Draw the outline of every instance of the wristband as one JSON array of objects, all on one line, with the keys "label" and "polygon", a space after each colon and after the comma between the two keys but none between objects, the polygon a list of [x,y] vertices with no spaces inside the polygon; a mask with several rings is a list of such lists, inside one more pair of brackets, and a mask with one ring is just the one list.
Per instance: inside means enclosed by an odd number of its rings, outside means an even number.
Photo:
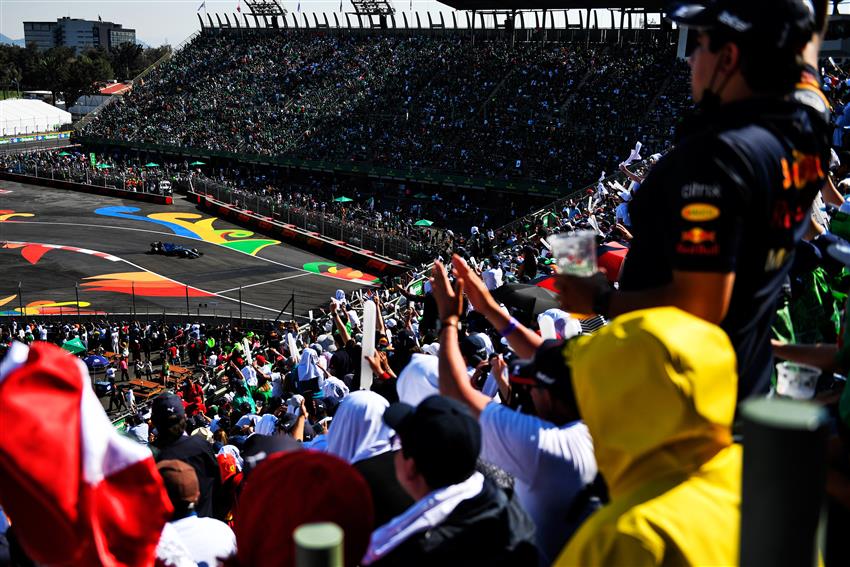
[{"label": "wristband", "polygon": [[514,317],[511,317],[507,327],[500,331],[500,335],[504,338],[506,338],[517,328],[518,322]]},{"label": "wristband", "polygon": [[610,306],[611,300],[613,293],[613,288],[607,287],[594,295],[592,307],[593,312],[607,319],[609,318]]},{"label": "wristband", "polygon": [[460,330],[461,326],[459,319],[453,322],[449,320],[453,317],[450,317],[445,320],[437,320],[437,332],[441,333],[444,328],[453,327]]}]

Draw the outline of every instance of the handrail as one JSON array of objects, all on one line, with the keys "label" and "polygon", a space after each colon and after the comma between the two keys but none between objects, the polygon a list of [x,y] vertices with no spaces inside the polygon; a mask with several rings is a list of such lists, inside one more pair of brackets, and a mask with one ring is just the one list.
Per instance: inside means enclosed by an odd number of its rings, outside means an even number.
[{"label": "handrail", "polygon": [[[128,82],[132,85],[149,74],[157,67],[170,58],[197,36],[201,32],[195,31],[189,36],[176,48],[170,50]],[[111,96],[104,101],[74,125],[74,131],[81,132],[84,127],[97,117],[102,110],[111,104],[116,100],[116,96]]]}]

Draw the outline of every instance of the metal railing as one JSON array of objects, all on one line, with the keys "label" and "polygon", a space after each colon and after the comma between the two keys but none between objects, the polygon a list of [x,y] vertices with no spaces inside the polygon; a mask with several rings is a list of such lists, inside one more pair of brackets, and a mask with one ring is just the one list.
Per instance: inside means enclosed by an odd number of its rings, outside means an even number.
[{"label": "metal railing", "polygon": [[[88,167],[73,168],[69,167],[56,167],[52,165],[41,166],[37,163],[16,161],[8,164],[2,169],[10,173],[29,176],[37,179],[66,181],[127,191],[160,195],[171,195],[171,190],[160,187],[160,182],[167,179],[167,177],[140,178],[133,175],[128,175],[124,172],[111,172],[106,169],[95,171]],[[4,165],[2,159],[0,159],[0,166]]]},{"label": "metal railing", "polygon": [[293,225],[304,230],[317,233],[327,238],[338,240],[355,247],[372,251],[383,256],[414,263],[428,256],[429,243],[413,241],[409,236],[389,233],[374,219],[365,218],[357,210],[347,218],[321,211],[311,211],[285,201],[278,201],[270,197],[239,190],[205,179],[196,179],[191,182],[193,192],[209,196],[219,201],[235,207]]},{"label": "metal railing", "polygon": [[[571,200],[575,200],[577,206],[581,207],[581,200],[587,202],[587,190],[590,189],[596,190],[597,184],[585,186],[549,204],[544,207],[515,220],[499,228],[496,232],[503,233],[521,229],[530,224],[533,227],[537,220],[547,214],[552,213],[560,214],[564,206]],[[627,188],[631,182],[623,173],[619,172],[605,177],[601,182],[608,187],[615,181]]]}]

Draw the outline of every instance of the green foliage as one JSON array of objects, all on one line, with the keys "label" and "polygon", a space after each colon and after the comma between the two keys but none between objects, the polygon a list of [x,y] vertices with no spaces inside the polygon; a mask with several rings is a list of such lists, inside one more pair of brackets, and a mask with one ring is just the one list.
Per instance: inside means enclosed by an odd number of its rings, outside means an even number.
[{"label": "green foliage", "polygon": [[50,90],[57,101],[64,98],[67,107],[72,106],[83,95],[96,93],[100,84],[112,80],[129,81],[172,50],[170,46],[147,48],[134,44],[126,43],[115,47],[110,51],[100,48],[76,54],[72,48],[56,47],[46,51],[40,51],[32,44],[25,48],[9,45],[0,45],[0,92],[32,90]]}]

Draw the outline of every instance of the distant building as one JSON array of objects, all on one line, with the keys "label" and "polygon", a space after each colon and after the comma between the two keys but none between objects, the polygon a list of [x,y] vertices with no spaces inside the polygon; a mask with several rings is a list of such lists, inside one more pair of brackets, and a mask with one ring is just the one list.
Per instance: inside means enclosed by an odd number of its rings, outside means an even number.
[{"label": "distant building", "polygon": [[54,22],[24,22],[24,39],[26,44],[34,44],[41,50],[45,50],[59,46],[66,46],[74,49],[78,53],[88,49],[102,47],[108,50],[123,43],[136,43],[135,30],[123,28],[122,24],[116,24],[111,22],[95,21],[63,17]]}]

